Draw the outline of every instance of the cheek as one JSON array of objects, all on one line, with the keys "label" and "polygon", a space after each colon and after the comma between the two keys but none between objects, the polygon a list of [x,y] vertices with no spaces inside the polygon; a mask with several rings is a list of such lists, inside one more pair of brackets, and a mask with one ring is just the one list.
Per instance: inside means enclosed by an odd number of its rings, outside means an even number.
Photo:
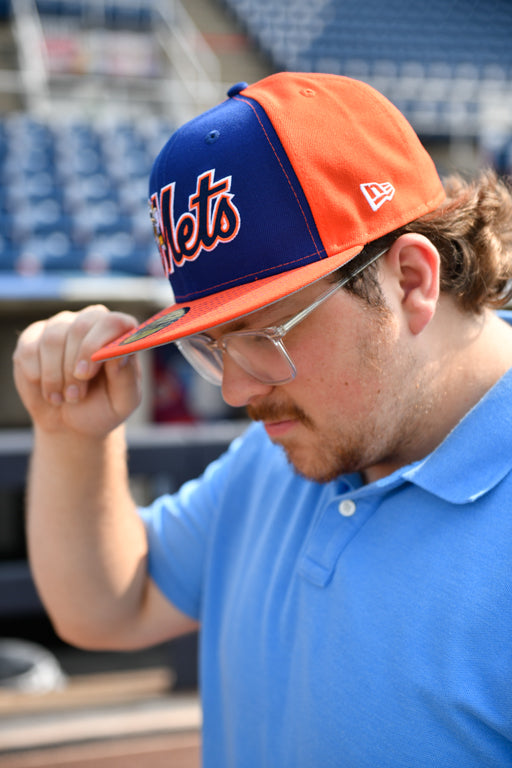
[{"label": "cheek", "polygon": [[398,330],[393,322],[382,317],[373,318],[371,322],[360,323],[358,327],[344,333],[343,338],[336,332],[325,333],[321,343],[303,345],[296,361],[298,375],[293,383],[308,399],[312,408],[352,414],[372,410],[380,404],[392,378],[397,359]]},{"label": "cheek", "polygon": [[337,349],[333,343],[322,345],[313,345],[308,349],[304,348],[300,357],[296,362],[297,368],[297,376],[290,386],[290,393],[296,398],[301,400],[301,405],[311,413],[344,412],[351,403],[358,403],[361,399],[363,377],[359,360],[345,350]]}]

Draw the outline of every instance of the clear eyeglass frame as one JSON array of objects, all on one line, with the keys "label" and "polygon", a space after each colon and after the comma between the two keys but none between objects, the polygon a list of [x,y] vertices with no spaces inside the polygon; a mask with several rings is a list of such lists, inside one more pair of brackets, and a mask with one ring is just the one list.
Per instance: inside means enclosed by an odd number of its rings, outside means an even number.
[{"label": "clear eyeglass frame", "polygon": [[226,333],[215,340],[205,333],[201,333],[178,340],[175,343],[181,353],[199,375],[216,386],[222,386],[224,366],[224,354],[228,354],[238,366],[255,379],[267,385],[281,385],[291,382],[296,376],[296,367],[283,342],[284,336],[301,322],[358,274],[384,254],[388,249],[379,252],[354,270],[332,285],[309,305],[281,324],[257,330],[245,330]]}]

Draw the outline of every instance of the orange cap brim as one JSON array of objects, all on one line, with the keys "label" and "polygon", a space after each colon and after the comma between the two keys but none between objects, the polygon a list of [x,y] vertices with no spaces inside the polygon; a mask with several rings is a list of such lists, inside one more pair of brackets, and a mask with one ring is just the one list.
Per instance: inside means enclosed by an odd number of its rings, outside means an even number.
[{"label": "orange cap brim", "polygon": [[177,340],[232,321],[280,300],[331,273],[348,262],[363,249],[364,244],[350,248],[341,254],[324,259],[291,271],[242,285],[187,303],[174,304],[152,316],[135,329],[112,341],[92,355],[93,361],[102,361],[170,343]]}]

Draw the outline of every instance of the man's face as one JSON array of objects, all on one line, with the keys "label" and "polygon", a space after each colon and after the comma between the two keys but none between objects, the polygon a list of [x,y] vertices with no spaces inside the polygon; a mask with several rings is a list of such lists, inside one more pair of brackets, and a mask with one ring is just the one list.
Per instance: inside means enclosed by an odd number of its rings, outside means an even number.
[{"label": "man's face", "polygon": [[[279,386],[264,385],[247,374],[225,355],[224,367],[223,396],[227,403],[238,407],[246,406],[249,417],[263,422],[270,439],[282,446],[295,470],[303,476],[321,482],[329,481],[343,473],[368,470],[368,479],[387,474],[407,461],[425,410],[418,407],[418,394],[422,392],[420,366],[416,364],[398,314],[390,310],[370,308],[365,302],[342,290],[328,300],[285,337],[284,342],[297,368],[297,376],[292,382]],[[282,321],[313,301],[326,286],[323,280],[321,285],[313,286],[248,318],[245,327],[257,329]]]}]

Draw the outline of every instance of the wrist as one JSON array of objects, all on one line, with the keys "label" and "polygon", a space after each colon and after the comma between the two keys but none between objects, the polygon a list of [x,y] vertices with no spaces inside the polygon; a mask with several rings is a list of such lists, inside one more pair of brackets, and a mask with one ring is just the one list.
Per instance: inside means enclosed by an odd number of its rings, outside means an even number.
[{"label": "wrist", "polygon": [[105,435],[92,435],[85,433],[68,430],[47,430],[34,424],[34,449],[40,451],[46,456],[52,455],[70,461],[82,456],[95,460],[111,453],[125,457],[126,451],[125,426],[122,424]]}]

